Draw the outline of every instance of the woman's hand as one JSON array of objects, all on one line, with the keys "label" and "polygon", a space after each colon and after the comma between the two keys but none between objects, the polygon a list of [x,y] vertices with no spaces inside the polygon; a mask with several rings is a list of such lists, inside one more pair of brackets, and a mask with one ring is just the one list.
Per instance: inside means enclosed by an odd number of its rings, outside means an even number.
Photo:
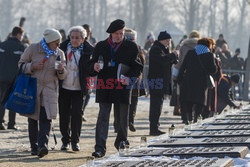
[{"label": "woman's hand", "polygon": [[40,62],[35,62],[37,63],[32,63],[31,66],[31,71],[40,70],[42,70],[44,66],[44,63]]}]

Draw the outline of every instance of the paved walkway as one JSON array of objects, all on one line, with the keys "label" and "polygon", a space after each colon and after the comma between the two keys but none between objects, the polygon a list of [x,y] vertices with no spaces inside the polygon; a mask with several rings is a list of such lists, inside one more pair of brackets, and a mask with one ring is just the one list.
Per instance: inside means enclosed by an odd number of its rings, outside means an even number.
[{"label": "paved walkway", "polygon": [[[95,142],[95,126],[97,118],[98,112],[98,105],[94,101],[94,95],[92,95],[90,101],[89,105],[87,107],[85,117],[87,118],[87,122],[84,122],[82,126],[82,132],[80,142],[81,151],[77,152],[70,151],[64,152],[60,151],[61,143],[61,135],[59,129],[58,122],[58,118],[54,121],[55,133],[58,143],[55,149],[51,150],[55,145],[52,133],[50,138],[49,145],[50,150],[48,155],[41,159],[40,159],[35,156],[30,156],[30,152],[27,127],[27,118],[19,115],[18,114],[16,119],[17,125],[20,129],[16,131],[12,130],[4,130],[0,131],[0,166],[21,167],[21,166],[30,167],[37,166],[35,167],[44,166],[48,167],[57,166],[80,166],[86,162],[86,157],[91,155],[94,150],[93,150]],[[131,147],[139,145],[141,136],[147,136],[149,140],[153,137],[148,136],[149,132],[149,123],[148,119],[149,113],[149,98],[140,98],[139,101],[137,114],[135,120],[135,126],[137,130],[136,132],[129,132],[129,139]],[[178,129],[184,126],[181,123],[180,116],[173,116],[173,107],[169,107],[169,100],[165,100],[161,117],[160,121],[161,125],[161,130],[167,132],[171,124],[175,124]],[[113,111],[110,116],[110,120],[109,137],[107,143],[107,151],[106,156],[113,154],[117,152],[113,145],[115,138],[116,134],[114,133],[113,122]],[[8,113],[6,111],[5,120],[8,120]]]}]

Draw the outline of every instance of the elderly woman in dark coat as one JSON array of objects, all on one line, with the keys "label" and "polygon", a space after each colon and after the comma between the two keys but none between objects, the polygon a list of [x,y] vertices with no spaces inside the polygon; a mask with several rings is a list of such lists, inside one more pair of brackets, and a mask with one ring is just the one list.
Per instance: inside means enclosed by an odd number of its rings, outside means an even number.
[{"label": "elderly woman in dark coat", "polygon": [[60,48],[63,50],[66,56],[68,73],[66,77],[62,82],[60,86],[59,95],[59,105],[60,125],[60,129],[62,136],[62,143],[61,150],[69,150],[69,145],[71,142],[72,150],[75,151],[80,151],[79,140],[81,132],[82,122],[82,118],[83,110],[82,112],[83,101],[83,97],[87,95],[87,82],[86,78],[88,77],[89,73],[87,66],[87,62],[89,61],[93,51],[92,45],[88,43],[85,39],[87,32],[83,27],[79,26],[75,26],[70,28],[69,33],[69,40],[67,40],[62,43]]},{"label": "elderly woman in dark coat", "polygon": [[212,44],[210,40],[206,38],[203,38],[198,41],[197,45],[194,50],[189,51],[186,56],[180,69],[179,74],[177,80],[180,85],[180,88],[184,91],[181,91],[180,97],[180,101],[186,104],[187,108],[187,116],[189,121],[193,120],[192,116],[192,112],[193,106],[195,111],[194,122],[196,122],[199,115],[202,114],[202,111],[207,102],[207,98],[208,86],[206,80],[208,74],[213,74],[217,71],[217,67],[215,63],[215,59],[213,53],[211,53],[212,48]]}]

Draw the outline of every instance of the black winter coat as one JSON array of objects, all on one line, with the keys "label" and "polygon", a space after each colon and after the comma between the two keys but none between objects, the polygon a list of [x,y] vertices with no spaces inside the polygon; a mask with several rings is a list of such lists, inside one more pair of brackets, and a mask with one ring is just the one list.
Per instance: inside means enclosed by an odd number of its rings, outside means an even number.
[{"label": "black winter coat", "polygon": [[[128,40],[123,40],[122,43],[114,55],[115,67],[109,66],[109,62],[111,61],[111,49],[107,39],[106,40],[98,42],[94,50],[93,57],[89,63],[89,67],[93,76],[97,74],[96,95],[96,103],[112,103],[131,104],[131,94],[132,92],[131,85],[125,86],[118,82],[117,81],[117,74],[118,64],[122,63],[130,67],[130,70],[126,74],[126,76],[131,78],[134,82],[138,78],[141,73],[143,69],[143,66],[139,58],[139,52],[136,44]],[[99,56],[103,56],[104,66],[102,70],[98,73],[94,71],[94,65],[98,60]]]},{"label": "black winter coat", "polygon": [[218,96],[217,105],[217,109],[219,113],[223,111],[222,110],[228,105],[231,107],[236,107],[236,106],[233,101],[233,97],[231,89],[232,85],[232,81],[231,81],[230,77],[226,76],[224,76],[221,80],[218,86]]},{"label": "black winter coat", "polygon": [[[80,58],[79,63],[79,78],[81,89],[83,93],[83,95],[87,95],[88,93],[87,84],[87,80],[89,76],[90,71],[89,70],[88,65],[87,63],[89,62],[94,49],[92,45],[88,42],[85,40],[83,44],[84,44],[83,51]],[[60,49],[62,49],[63,50],[65,54],[66,60],[67,62],[67,46],[70,41],[71,40],[67,40],[62,43],[61,42]],[[63,81],[60,81],[60,88],[61,86]]]},{"label": "black winter coat", "polygon": [[176,56],[172,53],[170,54],[168,49],[162,44],[158,41],[155,41],[149,52],[149,69],[147,85],[149,88],[150,94],[165,94],[171,95],[171,75],[172,59]]},{"label": "black winter coat", "polygon": [[217,67],[215,63],[214,55],[210,52],[204,54],[198,55],[196,54],[195,50],[190,50],[187,54],[179,71],[179,76],[178,74],[177,80],[180,85],[180,90],[181,88],[180,95],[180,100],[183,102],[193,102],[191,103],[206,105],[207,103],[207,94],[208,90],[207,86],[206,77],[208,74],[212,74],[216,73],[217,69]]},{"label": "black winter coat", "polygon": [[16,38],[9,37],[8,39],[0,44],[0,82],[11,83],[15,78],[18,72],[18,62],[24,50],[24,45]]}]

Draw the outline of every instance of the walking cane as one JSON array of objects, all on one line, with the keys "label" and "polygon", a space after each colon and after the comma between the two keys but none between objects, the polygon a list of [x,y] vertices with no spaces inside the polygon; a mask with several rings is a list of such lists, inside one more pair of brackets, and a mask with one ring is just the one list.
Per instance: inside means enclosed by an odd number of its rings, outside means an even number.
[{"label": "walking cane", "polygon": [[51,146],[51,150],[54,150],[55,149],[57,145],[57,141],[56,136],[54,130],[54,126],[53,123],[51,127],[52,131],[55,144],[52,148]]}]

